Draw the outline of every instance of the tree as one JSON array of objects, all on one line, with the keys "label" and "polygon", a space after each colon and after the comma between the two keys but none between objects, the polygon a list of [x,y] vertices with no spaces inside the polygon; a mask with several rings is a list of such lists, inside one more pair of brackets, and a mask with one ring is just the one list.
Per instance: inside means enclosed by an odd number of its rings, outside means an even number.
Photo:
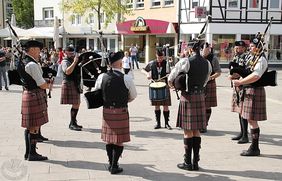
[{"label": "tree", "polygon": [[[87,12],[92,11],[96,12],[97,16],[98,30],[101,30],[101,13],[105,13],[106,15],[105,26],[106,26],[115,19],[116,15],[118,15],[118,17],[120,17],[120,15],[129,14],[132,12],[126,8],[126,5],[122,5],[121,0],[67,0],[62,4],[63,6],[63,10],[67,12],[71,12],[79,15],[83,15]],[[121,21],[121,18],[120,18],[118,18],[117,22]]]},{"label": "tree", "polygon": [[35,27],[34,26],[34,1],[32,0],[12,0],[12,4],[14,13],[16,16],[17,25],[20,27],[27,28]]}]

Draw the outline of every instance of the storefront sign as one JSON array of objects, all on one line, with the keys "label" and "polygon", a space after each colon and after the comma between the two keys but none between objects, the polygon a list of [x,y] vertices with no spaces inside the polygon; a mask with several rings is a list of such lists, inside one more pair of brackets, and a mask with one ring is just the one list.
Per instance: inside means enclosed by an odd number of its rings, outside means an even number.
[{"label": "storefront sign", "polygon": [[206,8],[207,7],[195,7],[195,18],[206,18],[206,12],[207,14]]},{"label": "storefront sign", "polygon": [[130,30],[134,32],[143,32],[148,30],[150,28],[146,25],[146,21],[141,17],[138,17],[133,25],[133,26],[130,27]]},{"label": "storefront sign", "polygon": [[[117,29],[117,33],[122,34],[127,34],[125,35],[132,34],[148,33],[151,34],[163,34],[175,32],[175,28],[177,25],[177,23],[171,23],[166,21],[150,19],[146,19],[146,22],[142,17],[141,22],[140,19],[137,23],[137,19],[135,20],[130,20],[125,22],[119,23],[116,25]],[[174,28],[174,31],[171,30]],[[168,25],[172,24],[171,25],[171,26]]]}]

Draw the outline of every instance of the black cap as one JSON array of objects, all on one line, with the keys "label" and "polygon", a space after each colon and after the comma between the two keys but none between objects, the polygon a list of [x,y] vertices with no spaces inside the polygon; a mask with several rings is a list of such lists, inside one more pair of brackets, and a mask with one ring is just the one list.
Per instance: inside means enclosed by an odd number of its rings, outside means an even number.
[{"label": "black cap", "polygon": [[162,49],[157,49],[156,51],[156,55],[160,56],[164,56],[164,53]]},{"label": "black cap", "polygon": [[243,41],[235,41],[235,46],[241,46],[245,47],[246,45],[247,44]]},{"label": "black cap", "polygon": [[109,60],[111,64],[112,64],[117,61],[123,58],[124,57],[124,53],[121,51],[117,51],[119,52],[111,52],[109,55]]},{"label": "black cap", "polygon": [[193,38],[195,39],[190,40],[188,43],[188,47],[190,47],[195,51],[196,50],[200,50],[198,49],[202,48],[205,43],[205,40],[201,39]]},{"label": "black cap", "polygon": [[43,44],[40,42],[35,40],[31,40],[27,42],[26,42],[24,46],[26,50],[32,47],[37,47],[41,49],[43,48]]},{"label": "black cap", "polygon": [[72,46],[67,46],[65,49],[65,51],[74,52],[74,47]]}]

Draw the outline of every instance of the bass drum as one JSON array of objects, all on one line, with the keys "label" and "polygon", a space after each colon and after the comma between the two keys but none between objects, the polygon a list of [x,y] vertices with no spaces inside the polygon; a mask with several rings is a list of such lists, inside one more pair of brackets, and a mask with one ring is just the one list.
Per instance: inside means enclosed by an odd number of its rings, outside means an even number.
[{"label": "bass drum", "polygon": [[102,67],[101,65],[102,59],[101,55],[98,54],[94,52],[84,52],[86,53],[82,53],[79,57],[79,61],[78,65],[81,67],[82,71],[82,75],[83,85],[89,87],[94,87],[95,85],[96,80],[99,75],[99,74],[103,73],[107,71],[107,67]]}]

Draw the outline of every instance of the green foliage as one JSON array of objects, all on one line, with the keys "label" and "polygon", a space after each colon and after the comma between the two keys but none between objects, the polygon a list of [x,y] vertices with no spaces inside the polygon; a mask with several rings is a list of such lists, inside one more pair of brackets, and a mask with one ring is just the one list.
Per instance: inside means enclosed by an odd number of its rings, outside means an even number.
[{"label": "green foliage", "polygon": [[33,0],[12,0],[13,10],[16,17],[17,25],[17,26],[25,28],[29,28],[34,27],[34,4]]},{"label": "green foliage", "polygon": [[[121,3],[121,0],[70,0],[66,0],[62,6],[64,11],[69,12],[80,15],[84,15],[87,12],[96,12],[95,16],[97,16],[97,18],[98,28],[101,29],[101,25],[100,23],[101,18],[100,14],[104,12],[106,15],[105,23],[105,27],[114,20],[117,14],[123,15],[127,14],[131,14],[131,11],[126,8],[126,6]],[[116,20],[119,21],[121,20]]]}]

